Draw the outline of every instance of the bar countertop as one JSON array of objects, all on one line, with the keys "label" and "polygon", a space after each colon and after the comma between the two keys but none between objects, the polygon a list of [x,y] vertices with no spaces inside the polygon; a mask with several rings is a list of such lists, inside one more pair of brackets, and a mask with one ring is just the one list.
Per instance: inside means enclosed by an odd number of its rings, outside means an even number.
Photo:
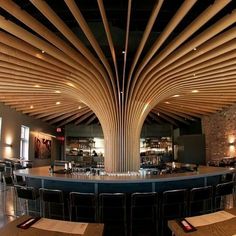
[{"label": "bar countertop", "polygon": [[125,175],[114,176],[88,175],[81,175],[77,173],[70,174],[66,174],[50,173],[49,170],[49,166],[45,166],[43,167],[38,167],[26,169],[22,169],[14,171],[16,175],[24,176],[26,177],[40,179],[61,181],[78,182],[104,183],[128,183],[153,182],[176,181],[181,180],[201,178],[214,176],[221,175],[234,172],[234,168],[217,167],[199,166],[197,171],[181,173],[177,173],[157,175],[133,175],[129,176]]}]

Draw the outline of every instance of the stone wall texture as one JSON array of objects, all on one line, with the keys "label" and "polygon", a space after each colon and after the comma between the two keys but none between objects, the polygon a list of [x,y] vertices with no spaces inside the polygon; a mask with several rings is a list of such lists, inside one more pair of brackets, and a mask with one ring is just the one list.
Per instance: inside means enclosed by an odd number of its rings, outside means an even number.
[{"label": "stone wall texture", "polygon": [[236,157],[236,148],[235,150],[236,142],[236,104],[235,104],[227,108],[224,108],[223,110],[216,113],[208,116],[204,116],[202,119],[202,131],[205,135],[206,145],[206,161],[213,160],[217,160],[221,159],[225,157]]}]

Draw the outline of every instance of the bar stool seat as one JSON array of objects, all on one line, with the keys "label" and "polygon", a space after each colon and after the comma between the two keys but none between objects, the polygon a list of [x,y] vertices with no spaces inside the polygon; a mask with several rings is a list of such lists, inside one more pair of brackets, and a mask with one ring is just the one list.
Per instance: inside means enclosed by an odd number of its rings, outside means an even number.
[{"label": "bar stool seat", "polygon": [[[37,203],[38,202],[37,199],[39,199],[39,194],[37,190],[33,187],[29,187],[20,185],[15,185],[15,191],[17,199],[16,200],[16,212],[18,209],[18,203],[20,203],[20,209],[21,215],[25,213],[26,214],[28,215],[39,216],[40,213],[39,210]],[[31,203],[33,203],[34,207],[32,209]]]},{"label": "bar stool seat", "polygon": [[59,219],[65,219],[65,207],[63,193],[61,190],[49,189],[44,188],[40,188],[39,191],[41,207],[41,215],[44,217]]}]

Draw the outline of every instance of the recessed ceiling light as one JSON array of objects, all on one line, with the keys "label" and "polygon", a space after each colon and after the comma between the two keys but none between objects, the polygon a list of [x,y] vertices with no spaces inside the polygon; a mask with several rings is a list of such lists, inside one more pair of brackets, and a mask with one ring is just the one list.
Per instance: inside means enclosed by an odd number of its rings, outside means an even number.
[{"label": "recessed ceiling light", "polygon": [[79,106],[78,105],[78,109],[81,109],[83,107]]},{"label": "recessed ceiling light", "polygon": [[192,49],[195,51],[198,49],[196,48]]},{"label": "recessed ceiling light", "polygon": [[179,97],[181,95],[177,94],[175,95],[171,96],[173,97]]},{"label": "recessed ceiling light", "polygon": [[58,90],[56,90],[55,93],[62,93]]},{"label": "recessed ceiling light", "polygon": [[56,101],[56,105],[58,105],[62,103],[58,101],[57,103]]},{"label": "recessed ceiling light", "polygon": [[171,103],[167,101],[167,102],[164,103],[169,104]]},{"label": "recessed ceiling light", "polygon": [[75,85],[69,82],[67,82],[67,86],[68,85],[75,88]]},{"label": "recessed ceiling light", "polygon": [[160,116],[160,113],[158,111],[157,115]]},{"label": "recessed ceiling light", "polygon": [[190,92],[194,93],[198,93],[200,91],[198,90],[193,90]]},{"label": "recessed ceiling light", "polygon": [[44,55],[45,51],[44,50],[41,51]]},{"label": "recessed ceiling light", "polygon": [[33,86],[36,88],[40,88],[41,86],[37,84]]},{"label": "recessed ceiling light", "polygon": [[31,104],[30,109],[33,109],[35,107],[32,105]]}]

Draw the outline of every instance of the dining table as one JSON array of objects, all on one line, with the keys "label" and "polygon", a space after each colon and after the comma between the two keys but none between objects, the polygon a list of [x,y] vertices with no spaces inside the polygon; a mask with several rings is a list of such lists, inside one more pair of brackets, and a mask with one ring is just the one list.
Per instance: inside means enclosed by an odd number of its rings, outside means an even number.
[{"label": "dining table", "polygon": [[[236,236],[236,207],[232,208],[223,210],[207,214],[200,215],[198,216],[188,217],[181,219],[177,219],[168,221],[168,226],[169,228],[175,236],[231,236]],[[187,225],[185,224],[187,221]]]},{"label": "dining table", "polygon": [[3,236],[96,236],[103,236],[104,224],[100,223],[73,222],[69,221],[65,221],[43,218],[38,218],[25,215],[10,222],[0,229],[0,235]]}]

